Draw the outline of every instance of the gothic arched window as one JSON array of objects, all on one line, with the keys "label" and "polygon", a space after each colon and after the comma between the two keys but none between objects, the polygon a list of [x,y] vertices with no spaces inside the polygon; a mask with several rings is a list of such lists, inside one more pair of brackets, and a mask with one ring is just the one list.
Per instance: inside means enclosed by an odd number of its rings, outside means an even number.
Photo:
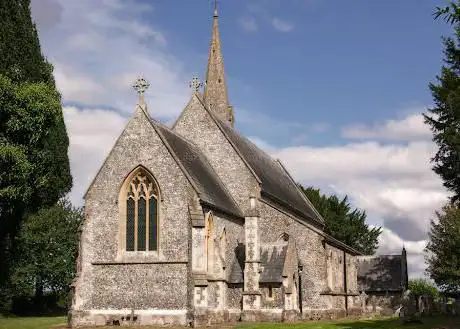
[{"label": "gothic arched window", "polygon": [[158,215],[159,195],[157,186],[152,176],[145,169],[141,168],[131,175],[125,191],[126,215],[125,238],[126,236],[126,251],[156,251],[158,247]]},{"label": "gothic arched window", "polygon": [[205,222],[205,244],[206,260],[206,264],[207,272],[210,274],[214,272],[214,258],[215,254],[214,237],[214,222],[212,212],[208,212],[206,215]]}]

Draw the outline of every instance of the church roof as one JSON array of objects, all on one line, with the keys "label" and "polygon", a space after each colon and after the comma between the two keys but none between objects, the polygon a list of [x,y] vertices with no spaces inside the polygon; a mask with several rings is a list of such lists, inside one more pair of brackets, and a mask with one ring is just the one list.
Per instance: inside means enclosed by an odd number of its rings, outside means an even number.
[{"label": "church roof", "polygon": [[176,158],[180,163],[186,172],[187,176],[192,180],[200,199],[207,204],[230,214],[242,217],[242,213],[236,203],[228,192],[210,164],[202,152],[198,148],[198,147],[177,134],[169,128],[150,118],[152,124],[164,139],[170,148]]},{"label": "church roof", "polygon": [[323,224],[324,220],[307,198],[300,192],[298,187],[284,167],[246,138],[242,136],[233,128],[212,115],[227,138],[236,149],[245,162],[259,179],[261,184],[262,193],[269,198],[304,217],[319,223]]},{"label": "church roof", "polygon": [[380,255],[378,256],[366,256],[358,257],[358,291],[399,291],[403,290],[403,274],[402,255]]}]

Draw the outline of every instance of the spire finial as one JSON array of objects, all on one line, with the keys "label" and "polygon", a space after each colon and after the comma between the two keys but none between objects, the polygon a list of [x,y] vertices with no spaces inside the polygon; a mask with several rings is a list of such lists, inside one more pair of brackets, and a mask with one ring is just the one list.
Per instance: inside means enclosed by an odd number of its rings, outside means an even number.
[{"label": "spire finial", "polygon": [[218,17],[218,0],[214,0],[214,17]]},{"label": "spire finial", "polygon": [[135,82],[133,85],[133,89],[139,94],[139,105],[145,105],[145,101],[144,96],[145,91],[149,88],[150,84],[149,82],[142,77],[139,77]]},{"label": "spire finial", "polygon": [[199,92],[199,90],[203,85],[203,84],[200,80],[196,74],[195,74],[189,84],[190,87],[193,91],[195,93]]}]

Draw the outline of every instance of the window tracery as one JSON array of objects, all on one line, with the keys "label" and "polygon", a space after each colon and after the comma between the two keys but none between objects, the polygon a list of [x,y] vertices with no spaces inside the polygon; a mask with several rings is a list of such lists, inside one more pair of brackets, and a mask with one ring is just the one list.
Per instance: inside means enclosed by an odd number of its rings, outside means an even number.
[{"label": "window tracery", "polygon": [[130,180],[126,188],[126,196],[125,200],[126,204],[126,251],[155,251],[158,247],[158,207],[159,195],[157,187],[152,176],[146,170],[139,168]]}]

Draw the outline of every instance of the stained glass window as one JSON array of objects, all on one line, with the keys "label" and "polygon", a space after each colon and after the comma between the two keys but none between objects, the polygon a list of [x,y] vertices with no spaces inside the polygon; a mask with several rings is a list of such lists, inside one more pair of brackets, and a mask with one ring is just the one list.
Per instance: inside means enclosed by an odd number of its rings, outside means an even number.
[{"label": "stained glass window", "polygon": [[139,169],[129,183],[127,194],[126,209],[126,251],[148,251],[157,250],[158,242],[158,189],[152,177],[144,169]]},{"label": "stained glass window", "polygon": [[157,200],[154,198],[150,198],[149,203],[149,250],[156,250],[157,248]]},{"label": "stained glass window", "polygon": [[142,198],[138,200],[138,250],[141,251],[145,251],[146,249],[146,203],[145,199]]},{"label": "stained glass window", "polygon": [[135,205],[135,201],[131,198],[130,197],[127,201],[127,215],[126,236],[126,247],[127,251],[134,251],[134,242],[135,222],[135,211],[134,209]]}]

